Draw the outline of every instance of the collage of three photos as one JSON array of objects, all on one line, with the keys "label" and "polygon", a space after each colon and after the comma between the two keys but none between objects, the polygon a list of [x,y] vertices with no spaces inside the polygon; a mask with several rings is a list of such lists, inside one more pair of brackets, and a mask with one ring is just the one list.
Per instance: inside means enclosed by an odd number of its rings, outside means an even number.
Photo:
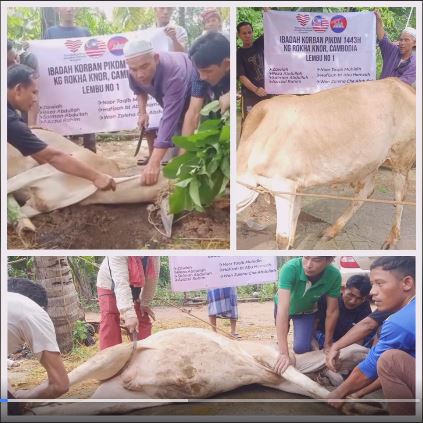
[{"label": "collage of three photos", "polygon": [[2,212],[8,223],[2,226],[2,322],[1,415],[8,421],[30,421],[37,416],[73,422],[84,416],[95,421],[101,415],[150,416],[167,421],[178,419],[258,418],[262,420],[302,416],[306,422],[322,415],[326,419],[380,415],[386,420],[418,421],[421,417],[421,367],[421,349],[416,348],[416,308],[422,301],[416,294],[416,269],[422,271],[418,252],[422,239],[415,210],[421,203],[421,159],[416,156],[416,139],[422,128],[415,109],[422,103],[416,71],[421,5],[405,1],[398,5],[310,7],[306,5],[253,7],[244,2],[212,5],[200,1],[196,6],[176,7],[158,2],[150,7],[135,1],[125,8],[91,1],[80,7],[44,7],[2,1],[2,54],[2,74],[7,80],[7,148],[2,156]]}]

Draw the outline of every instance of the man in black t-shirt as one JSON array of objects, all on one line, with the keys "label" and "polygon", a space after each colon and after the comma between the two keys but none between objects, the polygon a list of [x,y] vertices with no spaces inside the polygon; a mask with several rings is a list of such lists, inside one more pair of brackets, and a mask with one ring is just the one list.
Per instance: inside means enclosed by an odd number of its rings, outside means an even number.
[{"label": "man in black t-shirt", "polygon": [[[338,299],[339,311],[339,315],[332,340],[336,341],[342,337],[355,325],[371,313],[370,301],[368,296],[371,289],[371,284],[368,276],[358,274],[350,277],[347,281],[346,286],[342,288],[342,294]],[[325,295],[319,299],[318,304],[316,336],[320,348],[323,348],[325,335],[326,299]]]},{"label": "man in black t-shirt", "polygon": [[253,29],[251,23],[247,22],[240,22],[237,26],[237,33],[243,44],[242,47],[237,48],[237,78],[241,81],[242,107],[242,123],[254,105],[261,101],[270,97],[264,89],[264,36],[262,35],[253,42]]},{"label": "man in black t-shirt", "polygon": [[48,163],[60,171],[89,180],[99,189],[104,190],[115,189],[116,185],[114,179],[110,176],[99,172],[68,154],[66,154],[57,149],[50,146],[33,134],[27,125],[16,111],[26,112],[30,109],[37,97],[38,91],[36,76],[34,70],[25,65],[17,64],[9,67],[7,77],[7,142],[17,149],[25,156],[32,156],[39,164]]}]

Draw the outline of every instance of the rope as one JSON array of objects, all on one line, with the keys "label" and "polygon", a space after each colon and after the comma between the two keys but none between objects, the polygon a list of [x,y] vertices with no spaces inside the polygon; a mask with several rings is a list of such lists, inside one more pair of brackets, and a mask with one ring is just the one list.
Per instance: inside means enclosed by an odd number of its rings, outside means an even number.
[{"label": "rope", "polygon": [[206,324],[214,329],[215,329],[223,335],[231,339],[236,339],[238,338],[229,333],[221,329],[219,329],[208,322],[192,314],[191,311],[187,311],[187,310],[172,303],[164,299],[161,299],[165,304],[175,308],[182,312],[186,313],[190,316]]},{"label": "rope", "polygon": [[416,206],[416,202],[406,201],[383,200],[381,199],[368,199],[352,197],[327,194],[303,193],[295,192],[273,191],[261,186],[259,187],[255,187],[245,183],[238,181],[236,182],[244,186],[249,189],[257,192],[261,194],[268,193],[274,196],[279,196],[288,195],[308,197],[319,198],[323,198],[336,200],[351,201],[355,201],[375,203],[381,203],[395,205],[405,205]]}]

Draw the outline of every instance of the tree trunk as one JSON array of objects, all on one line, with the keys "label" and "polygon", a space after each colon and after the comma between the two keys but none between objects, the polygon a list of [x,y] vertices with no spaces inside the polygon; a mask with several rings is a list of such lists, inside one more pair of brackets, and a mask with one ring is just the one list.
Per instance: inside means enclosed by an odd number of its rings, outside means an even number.
[{"label": "tree trunk", "polygon": [[58,16],[56,12],[54,7],[41,7],[41,35],[43,40],[46,32],[47,28],[57,25],[58,20]]},{"label": "tree trunk", "polygon": [[92,300],[93,294],[89,278],[88,278],[86,273],[78,267],[77,263],[74,262],[70,256],[68,259],[68,263],[73,272],[74,278],[74,285],[79,296],[79,298],[82,298],[88,302]]},{"label": "tree trunk", "polygon": [[35,279],[46,289],[48,297],[48,306],[47,311],[52,320],[55,327],[57,341],[61,352],[66,353],[70,352],[73,346],[72,335],[74,324],[76,320],[84,320],[84,314],[79,302],[79,299],[73,283],[72,276],[66,257],[34,257],[34,267]]}]

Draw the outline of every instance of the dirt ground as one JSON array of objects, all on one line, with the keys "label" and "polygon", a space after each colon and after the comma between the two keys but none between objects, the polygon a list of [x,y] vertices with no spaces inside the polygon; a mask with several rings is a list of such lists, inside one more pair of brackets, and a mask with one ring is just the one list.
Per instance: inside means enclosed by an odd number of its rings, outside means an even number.
[{"label": "dirt ground", "polygon": [[[214,397],[223,401],[208,403],[179,403],[137,410],[130,414],[149,415],[279,415],[336,415],[341,413],[322,402],[310,402],[304,397],[284,392],[258,385],[249,385]],[[247,302],[238,304],[239,318],[237,326],[237,330],[242,340],[246,340],[275,345],[275,331],[273,315],[273,301],[261,302]],[[207,305],[183,307],[184,312],[172,307],[155,307],[156,320],[153,326],[153,332],[180,327],[195,327],[210,328],[207,324],[201,320],[207,321]],[[44,370],[35,358],[19,361],[19,366],[9,370],[8,377],[14,389],[28,389],[41,382],[45,376]],[[64,360],[66,369],[70,371],[91,356],[95,354],[98,348],[98,344],[90,347],[81,347],[72,354],[65,356]],[[89,398],[98,386],[98,381],[88,380],[82,384],[74,386],[63,398]],[[230,330],[229,321],[218,319],[217,327],[229,334]],[[86,312],[86,320],[92,322],[99,322],[99,317],[98,313]],[[292,332],[290,331],[288,341],[291,346],[292,340]],[[129,339],[125,333],[123,335],[124,342]],[[240,400],[248,402],[230,402],[233,400]],[[308,402],[300,402],[301,398]]]},{"label": "dirt ground", "polygon": [[[15,233],[12,228],[8,227],[8,248],[15,249],[178,249],[229,249],[229,201],[217,203],[208,209],[206,213],[191,212],[175,216],[173,225],[172,238],[168,238],[163,235],[148,221],[149,213],[145,204],[72,206],[37,216],[31,219],[37,230],[35,236],[27,239],[25,245]],[[97,141],[98,152],[107,157],[112,158],[118,162],[122,176],[131,176],[140,172],[140,166],[136,166],[137,160],[146,157],[148,153],[147,144],[145,140],[137,157],[134,157],[137,140]],[[162,232],[163,228],[158,212],[153,212],[150,217]]]},{"label": "dirt ground", "polygon": [[[303,197],[302,207],[297,226],[294,249],[345,250],[367,250],[380,249],[392,226],[395,211],[394,206],[380,203],[365,203],[356,213],[337,237],[329,241],[322,241],[320,237],[322,232],[335,222],[347,205],[346,201]],[[272,250],[276,248],[275,234],[276,230],[276,211],[273,199],[260,195],[252,205],[237,215],[237,249],[255,249]],[[401,227],[401,237],[395,249],[416,249],[416,211],[414,206],[404,206]],[[374,194],[370,198],[394,200],[393,178],[390,169],[382,168],[378,172]],[[336,188],[323,187],[305,191],[311,193],[347,196],[353,196],[353,190],[347,186],[340,186]],[[409,174],[409,183],[406,201],[416,201],[416,173],[414,168]]]}]

